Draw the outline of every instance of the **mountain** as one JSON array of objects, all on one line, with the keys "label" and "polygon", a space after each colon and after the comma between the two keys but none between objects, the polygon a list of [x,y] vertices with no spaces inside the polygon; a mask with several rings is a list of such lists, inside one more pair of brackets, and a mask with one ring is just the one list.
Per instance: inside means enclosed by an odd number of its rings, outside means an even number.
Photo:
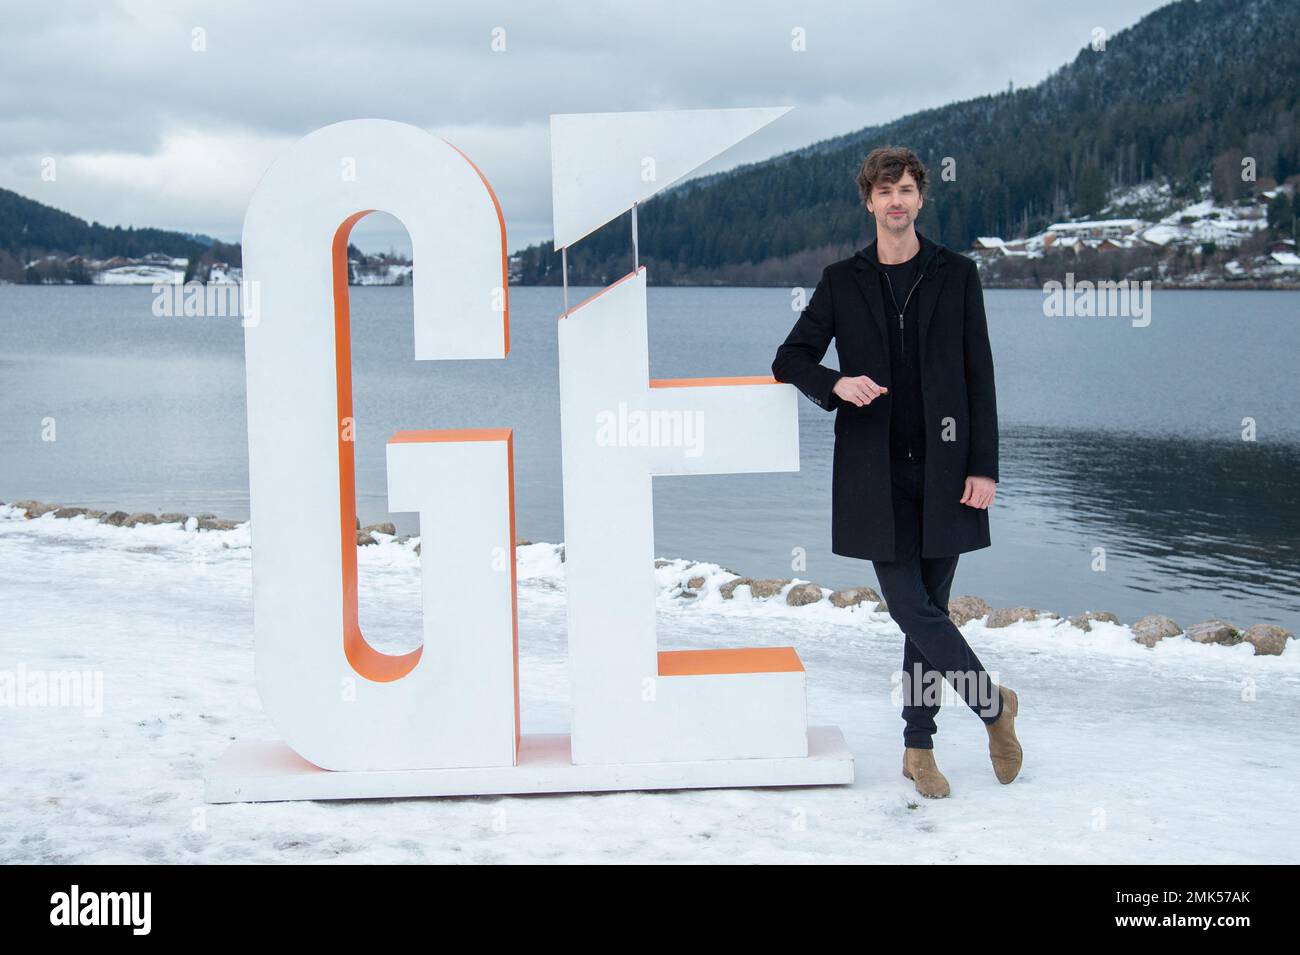
[{"label": "mountain", "polygon": [[[143,260],[152,254],[188,260],[191,273],[203,263],[222,261],[236,265],[240,263],[240,246],[221,243],[208,236],[150,228],[109,227],[96,222],[88,223],[77,217],[5,189],[0,189],[0,281],[20,282],[36,278],[28,276],[28,264],[49,256],[57,258],[55,279],[64,280],[63,271],[70,271],[74,280],[80,275],[74,263],[70,270],[64,268],[64,257],[74,256],[92,260]],[[44,273],[46,265],[37,268]]]},{"label": "mountain", "polygon": [[[1148,181],[1167,190],[1172,206],[1197,203],[1207,181],[1222,204],[1300,174],[1300,3],[1291,0],[1182,0],[1155,11],[1131,27],[1107,38],[1102,51],[1086,47],[1071,61],[1031,88],[987,95],[910,115],[667,190],[638,209],[639,256],[656,284],[813,284],[824,265],[871,240],[874,225],[859,199],[853,177],[868,151],[879,144],[904,144],[914,149],[931,171],[930,195],[917,228],[956,249],[969,249],[978,236],[1025,237],[1042,231],[1051,223],[1100,211],[1110,194]],[[630,213],[585,238],[569,250],[569,282],[580,285],[605,285],[631,270]],[[559,283],[559,257],[547,242],[520,251],[523,284]],[[1241,157],[1256,159],[1256,183],[1240,181]],[[955,159],[955,179],[940,179],[944,157]]]}]

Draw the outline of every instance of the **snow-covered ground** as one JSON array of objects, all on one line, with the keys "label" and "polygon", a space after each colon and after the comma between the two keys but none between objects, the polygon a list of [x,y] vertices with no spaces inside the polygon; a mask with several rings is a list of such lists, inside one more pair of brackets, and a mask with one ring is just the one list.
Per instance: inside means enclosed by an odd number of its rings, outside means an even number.
[{"label": "snow-covered ground", "polygon": [[181,267],[143,264],[123,266],[94,273],[93,280],[96,285],[143,285],[183,283],[185,271],[184,259]]},{"label": "snow-covered ground", "polygon": [[[838,723],[856,757],[856,783],[842,787],[217,805],[202,802],[204,773],[233,737],[275,738],[254,689],[248,531],[187,531],[177,524],[118,528],[80,518],[24,520],[14,508],[0,506],[0,675],[49,684],[55,673],[87,672],[89,694],[75,706],[18,704],[12,695],[0,710],[0,862],[554,861],[558,862],[1300,862],[1300,733],[1300,649],[1258,658],[1250,645],[1200,645],[1178,636],[1147,649],[1131,641],[1126,627],[1100,623],[1089,633],[1043,620],[990,631],[978,620],[962,628],[991,672],[1019,692],[1024,769],[1005,787],[992,776],[983,726],[962,704],[944,706],[935,757],[953,786],[950,799],[924,800],[900,774],[902,723],[890,693],[903,639],[886,613],[750,599],[747,588],[723,601],[716,586],[730,576],[715,565],[676,561],[658,570],[661,647],[795,645],[808,671],[810,723]],[[524,732],[565,731],[568,724],[563,568],[554,544],[519,547],[519,606]],[[360,550],[363,625],[372,641],[390,651],[411,647],[419,622],[418,560],[411,545],[386,538]],[[698,574],[709,578],[699,598],[681,597],[678,583]]]},{"label": "snow-covered ground", "polygon": [[[1050,225],[1042,232],[1022,238],[978,237],[971,252],[981,263],[994,263],[1003,258],[1037,259],[1090,249],[1172,249],[1177,247],[1198,252],[1208,242],[1224,249],[1236,247],[1254,234],[1268,229],[1267,207],[1264,201],[1217,205],[1208,180],[1201,185],[1199,200],[1179,206],[1168,185],[1149,182],[1112,191],[1108,204],[1093,218],[1068,220]],[[1172,272],[1179,272],[1175,282],[1192,287],[1217,284],[1229,279],[1280,282],[1285,286],[1297,276],[1300,262],[1290,250],[1273,250],[1241,257],[1220,265],[1210,259],[1205,268],[1189,272],[1182,267],[1172,268],[1168,256],[1154,263],[1156,277],[1162,282],[1168,281]],[[1293,191],[1288,186],[1260,193],[1263,200],[1271,199],[1279,191]],[[1141,278],[1151,277],[1143,264],[1134,274]]]},{"label": "snow-covered ground", "polygon": [[1141,238],[1148,242],[1163,246],[1173,242],[1184,244],[1197,244],[1212,242],[1227,245],[1235,245],[1252,232],[1267,229],[1267,218],[1263,206],[1253,206],[1243,209],[1237,206],[1219,206],[1212,199],[1207,198],[1168,214],[1157,223],[1141,232]]},{"label": "snow-covered ground", "polygon": [[384,286],[410,284],[413,268],[412,264],[395,264],[389,263],[357,269],[355,275],[355,285],[380,285]]}]

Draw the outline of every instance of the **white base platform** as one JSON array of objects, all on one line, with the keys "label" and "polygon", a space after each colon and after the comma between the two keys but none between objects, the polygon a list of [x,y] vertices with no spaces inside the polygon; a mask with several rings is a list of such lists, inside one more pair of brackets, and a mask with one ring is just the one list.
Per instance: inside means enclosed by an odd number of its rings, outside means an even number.
[{"label": "white base platform", "polygon": [[231,744],[206,777],[205,801],[211,803],[481,795],[707,788],[733,788],[851,784],[854,779],[853,758],[838,727],[821,726],[808,729],[809,755],[803,758],[770,758],[584,766],[571,764],[569,734],[524,734],[517,767],[341,772],[327,771],[308,763],[282,742],[240,740]]}]

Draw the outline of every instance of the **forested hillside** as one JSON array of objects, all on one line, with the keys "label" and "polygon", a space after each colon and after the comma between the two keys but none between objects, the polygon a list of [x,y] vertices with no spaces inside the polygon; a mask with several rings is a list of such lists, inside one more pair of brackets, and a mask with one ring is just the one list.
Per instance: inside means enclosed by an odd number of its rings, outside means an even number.
[{"label": "forested hillside", "polygon": [[[810,284],[829,257],[855,249],[871,238],[869,217],[861,205],[852,179],[866,153],[877,144],[903,144],[915,149],[933,173],[932,194],[917,227],[955,248],[967,249],[978,235],[1027,236],[1062,218],[1091,214],[1105,206],[1108,191],[1150,180],[1169,185],[1173,200],[1194,201],[1204,181],[1212,180],[1216,200],[1231,201],[1241,191],[1300,174],[1300,2],[1291,0],[1183,0],[1155,11],[1130,28],[1106,38],[1103,51],[1084,46],[1074,60],[1034,87],[988,95],[905,117],[667,191],[639,208],[640,253],[653,283]],[[626,215],[578,243],[569,251],[570,282],[602,285],[631,269],[630,222]],[[547,243],[522,250],[519,276],[524,284],[558,282],[559,257]],[[1241,182],[1241,157],[1256,159],[1256,184]],[[956,178],[941,180],[944,157],[952,158]]]}]

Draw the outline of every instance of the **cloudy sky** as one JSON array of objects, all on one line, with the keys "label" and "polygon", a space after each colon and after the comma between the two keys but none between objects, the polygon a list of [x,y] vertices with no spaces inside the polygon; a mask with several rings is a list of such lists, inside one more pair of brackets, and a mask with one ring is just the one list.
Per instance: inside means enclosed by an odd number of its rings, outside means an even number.
[{"label": "cloudy sky", "polygon": [[[245,206],[260,176],[280,151],[315,128],[348,118],[381,117],[415,124],[459,146],[483,169],[503,206],[511,251],[551,236],[547,115],[569,112],[789,105],[795,109],[699,171],[716,171],[958,99],[1034,84],[1077,54],[1099,26],[1112,35],[1163,4],[1165,0],[1097,0],[1085,6],[1036,0],[941,1],[909,11],[878,2],[547,2],[239,2],[0,2],[0,185],[88,220],[200,232],[237,242]],[[354,234],[362,248],[407,248],[396,220],[371,215]],[[806,51],[791,49],[796,28],[806,37]],[[55,179],[41,178],[52,157]],[[505,40],[504,51],[493,51],[494,35]]]}]

